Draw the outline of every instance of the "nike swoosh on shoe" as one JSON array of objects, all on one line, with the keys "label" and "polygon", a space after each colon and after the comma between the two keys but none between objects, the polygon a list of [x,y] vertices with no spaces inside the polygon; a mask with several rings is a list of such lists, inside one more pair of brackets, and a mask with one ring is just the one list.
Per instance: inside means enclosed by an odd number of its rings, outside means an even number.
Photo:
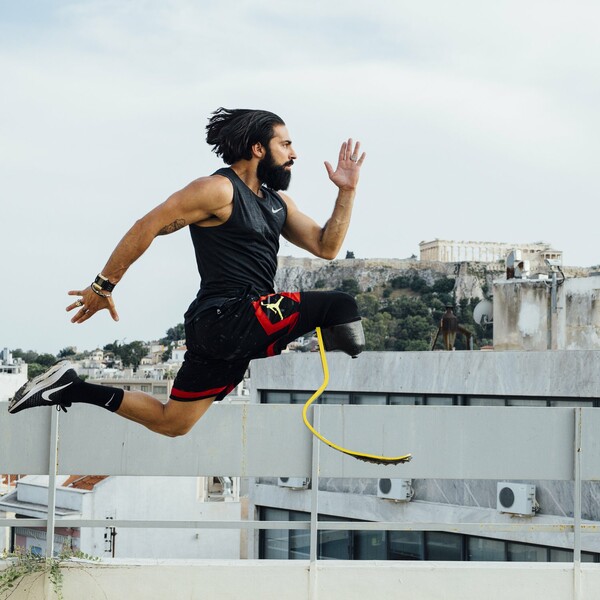
[{"label": "nike swoosh on shoe", "polygon": [[41,395],[43,399],[49,402],[52,402],[50,395],[55,393],[73,384],[72,380],[71,382],[68,383],[62,386],[52,389],[43,391]]}]

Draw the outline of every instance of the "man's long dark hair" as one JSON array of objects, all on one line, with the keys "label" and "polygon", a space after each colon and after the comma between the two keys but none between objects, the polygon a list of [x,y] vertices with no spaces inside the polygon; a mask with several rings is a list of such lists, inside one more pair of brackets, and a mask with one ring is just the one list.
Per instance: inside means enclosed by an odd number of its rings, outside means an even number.
[{"label": "man's long dark hair", "polygon": [[251,147],[257,143],[261,143],[266,149],[273,134],[273,127],[277,125],[285,125],[284,121],[277,115],[269,111],[245,109],[226,109],[221,107],[212,113],[207,126],[207,143],[213,146],[213,152],[220,156],[226,164],[230,165],[242,159],[250,160],[252,156]]}]

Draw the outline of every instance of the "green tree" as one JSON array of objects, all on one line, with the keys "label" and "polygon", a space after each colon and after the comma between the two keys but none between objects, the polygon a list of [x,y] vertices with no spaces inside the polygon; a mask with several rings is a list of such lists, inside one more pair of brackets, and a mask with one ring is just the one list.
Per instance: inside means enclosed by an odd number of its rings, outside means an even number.
[{"label": "green tree", "polygon": [[120,347],[120,355],[124,366],[129,366],[137,369],[142,360],[147,354],[147,348],[143,341],[134,341]]},{"label": "green tree", "polygon": [[453,278],[444,277],[435,281],[432,287],[434,292],[443,293],[451,293],[454,289],[455,283],[455,279]]},{"label": "green tree", "polygon": [[62,359],[67,358],[70,356],[74,356],[76,355],[76,351],[74,347],[70,346],[66,347],[59,351],[58,355],[57,355],[59,359]]},{"label": "green tree", "polygon": [[47,368],[53,365],[58,361],[55,355],[47,353],[44,354],[41,354],[37,356],[36,362],[41,365]]},{"label": "green tree", "polygon": [[357,281],[353,279],[343,279],[340,286],[336,289],[354,296],[358,295],[360,292],[360,287]]},{"label": "green tree", "polygon": [[430,311],[426,304],[419,298],[417,298],[402,296],[391,301],[385,309],[394,319],[403,319],[410,316],[420,316],[428,318],[430,317]]},{"label": "green tree", "polygon": [[363,319],[363,326],[365,334],[365,346],[366,350],[378,351],[388,349],[391,332],[394,322],[390,314],[386,312],[375,314],[375,317]]},{"label": "green tree", "polygon": [[17,349],[12,351],[13,358],[21,358],[24,362],[29,364],[33,363],[37,361],[38,353],[32,350],[24,351],[20,349]]},{"label": "green tree", "polygon": [[356,301],[358,306],[358,310],[360,315],[365,318],[372,318],[379,312],[380,308],[380,302],[378,298],[375,294],[371,293],[363,293],[356,296]]},{"label": "green tree", "polygon": [[45,372],[48,368],[45,366],[35,362],[33,363],[28,363],[28,379],[31,380]]},{"label": "green tree", "polygon": [[414,350],[429,350],[431,337],[434,329],[430,318],[418,315],[410,315],[397,320],[394,332],[395,342],[395,350],[403,351]]},{"label": "green tree", "polygon": [[185,339],[185,327],[183,323],[180,323],[175,326],[168,329],[165,337],[160,340],[160,342],[166,345],[170,342],[176,342],[180,340]]}]

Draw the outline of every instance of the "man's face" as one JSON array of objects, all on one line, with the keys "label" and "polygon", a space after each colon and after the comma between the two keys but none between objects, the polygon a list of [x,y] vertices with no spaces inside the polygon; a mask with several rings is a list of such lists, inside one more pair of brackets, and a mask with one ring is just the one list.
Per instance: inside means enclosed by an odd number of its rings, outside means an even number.
[{"label": "man's face", "polygon": [[289,186],[291,178],[291,167],[297,157],[293,149],[286,127],[281,124],[273,128],[274,135],[265,149],[265,155],[258,164],[257,171],[257,176],[260,182],[274,190],[286,190]]}]

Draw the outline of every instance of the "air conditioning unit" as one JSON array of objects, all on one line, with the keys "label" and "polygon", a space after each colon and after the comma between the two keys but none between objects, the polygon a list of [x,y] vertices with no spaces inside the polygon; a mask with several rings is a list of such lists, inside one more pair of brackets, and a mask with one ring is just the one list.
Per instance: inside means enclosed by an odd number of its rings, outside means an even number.
[{"label": "air conditioning unit", "polygon": [[414,491],[412,487],[412,479],[394,479],[382,478],[378,479],[377,488],[377,497],[389,499],[396,501],[402,501],[407,502],[411,500],[414,495]]},{"label": "air conditioning unit", "polygon": [[307,489],[310,484],[310,478],[286,477],[278,477],[278,486],[290,488],[295,489]]},{"label": "air conditioning unit", "polygon": [[537,506],[535,495],[536,490],[535,485],[518,483],[502,482],[497,482],[497,508],[498,512],[528,516],[534,516]]}]

